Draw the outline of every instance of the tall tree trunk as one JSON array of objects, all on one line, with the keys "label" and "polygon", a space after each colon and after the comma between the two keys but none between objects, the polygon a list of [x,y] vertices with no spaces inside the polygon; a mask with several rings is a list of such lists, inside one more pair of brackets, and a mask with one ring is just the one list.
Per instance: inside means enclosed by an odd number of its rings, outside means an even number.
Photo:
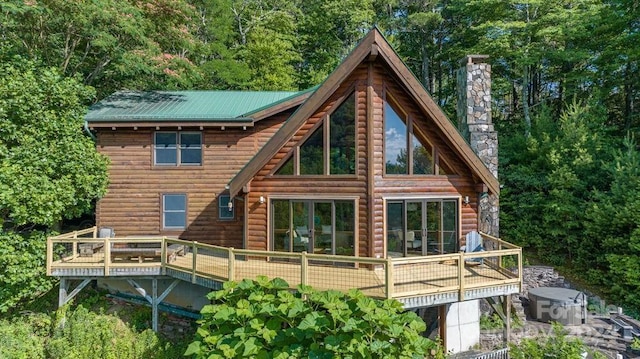
[{"label": "tall tree trunk", "polygon": [[528,137],[530,136],[531,128],[531,120],[529,104],[529,78],[530,76],[529,71],[529,66],[525,66],[524,69],[522,83],[522,102],[524,119],[525,127],[525,136]]},{"label": "tall tree trunk", "polygon": [[625,124],[625,131],[629,131],[632,126],[632,121],[634,110],[634,86],[633,75],[634,71],[630,62],[627,62],[625,72],[624,90],[625,94],[624,118]]},{"label": "tall tree trunk", "polygon": [[422,45],[421,56],[421,75],[423,84],[429,93],[431,94],[433,93],[433,89],[431,85],[429,63],[427,47],[424,41]]}]

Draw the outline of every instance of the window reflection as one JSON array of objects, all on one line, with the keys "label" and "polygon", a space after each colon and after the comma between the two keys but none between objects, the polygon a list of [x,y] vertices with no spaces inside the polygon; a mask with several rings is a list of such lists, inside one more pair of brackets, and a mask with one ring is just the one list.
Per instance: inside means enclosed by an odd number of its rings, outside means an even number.
[{"label": "window reflection", "polygon": [[385,117],[385,151],[386,173],[389,174],[408,174],[407,151],[407,134],[408,130],[404,121],[392,107],[388,102],[385,105],[384,113]]}]

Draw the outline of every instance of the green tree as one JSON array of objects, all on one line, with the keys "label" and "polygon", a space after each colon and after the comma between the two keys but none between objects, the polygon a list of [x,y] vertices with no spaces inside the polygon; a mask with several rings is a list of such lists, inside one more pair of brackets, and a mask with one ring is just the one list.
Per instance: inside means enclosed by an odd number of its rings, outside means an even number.
[{"label": "green tree", "polygon": [[138,1],[118,0],[80,1],[53,0],[39,1],[11,0],[0,4],[0,14],[5,22],[0,28],[2,41],[12,54],[37,60],[45,66],[57,68],[62,75],[70,77],[79,76],[84,84],[97,87],[99,98],[123,88],[142,89],[190,88],[199,77],[198,69],[191,61],[190,56],[197,43],[188,27],[193,17],[192,8],[185,1],[171,0]]},{"label": "green tree", "polygon": [[0,225],[0,312],[5,311],[21,300],[50,288],[52,281],[44,277],[45,231],[65,218],[73,218],[90,211],[95,200],[105,193],[107,182],[107,160],[97,152],[91,139],[83,133],[83,116],[86,110],[85,104],[93,95],[93,91],[76,80],[60,76],[57,70],[38,67],[32,62],[16,58],[9,62],[2,62],[0,70],[4,75],[0,80]]},{"label": "green tree", "polygon": [[507,238],[511,238],[526,246],[535,248],[549,263],[556,264],[572,263],[586,266],[597,255],[592,250],[599,239],[584,235],[586,219],[585,210],[591,204],[594,191],[607,189],[609,176],[603,164],[609,157],[607,147],[611,141],[605,129],[606,114],[597,106],[574,103],[566,107],[559,119],[555,122],[551,110],[542,111],[533,117],[531,135],[516,134],[501,143],[505,149],[501,158],[503,166],[501,172],[505,187],[501,195],[502,233]]},{"label": "green tree", "polygon": [[203,319],[199,321],[196,340],[190,345],[185,355],[192,355],[196,358],[310,358],[423,358],[432,355],[431,349],[437,352],[436,357],[445,358],[435,343],[419,335],[425,328],[424,322],[412,312],[402,312],[402,304],[393,300],[374,300],[357,291],[352,291],[347,294],[335,291],[318,292],[308,287],[299,287],[297,292],[291,292],[287,283],[280,279],[269,280],[263,276],[254,281],[227,282],[222,290],[208,294],[213,303],[202,308]]},{"label": "green tree", "polygon": [[375,15],[372,0],[304,0],[300,5],[302,16],[298,32],[300,39],[299,49],[302,60],[298,69],[300,76],[299,82],[302,89],[317,85],[328,76],[372,26]]},{"label": "green tree", "polygon": [[251,77],[251,72],[247,64],[236,59],[238,48],[237,34],[235,30],[234,19],[232,8],[232,0],[192,0],[191,4],[195,7],[195,19],[192,30],[198,39],[198,47],[195,51],[194,61],[198,64],[202,74],[201,82],[198,87],[204,89],[238,90],[248,88]]},{"label": "green tree", "polygon": [[590,278],[597,283],[606,286],[608,292],[615,300],[637,310],[640,306],[640,152],[635,141],[629,136],[625,139],[623,150],[617,151],[613,161],[607,168],[611,173],[613,180],[609,191],[599,191],[595,197],[596,201],[587,210],[588,225],[586,233],[589,237],[597,238],[601,243],[600,248],[593,248],[598,250],[597,255],[589,269]]},{"label": "green tree", "polygon": [[295,67],[300,61],[297,45],[297,21],[300,15],[295,3],[287,0],[277,0],[243,1],[235,0],[233,4],[233,12],[236,16],[236,25],[240,33],[240,43],[238,49],[237,59],[246,64],[250,71],[249,88],[257,90],[297,90],[297,77]]}]

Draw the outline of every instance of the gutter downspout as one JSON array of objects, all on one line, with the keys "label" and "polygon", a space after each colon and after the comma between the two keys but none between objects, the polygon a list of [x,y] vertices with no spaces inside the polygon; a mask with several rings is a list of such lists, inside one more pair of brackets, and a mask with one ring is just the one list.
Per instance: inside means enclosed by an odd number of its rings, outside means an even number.
[{"label": "gutter downspout", "polygon": [[84,126],[83,126],[86,133],[90,136],[93,141],[94,142],[98,141],[97,140],[95,136],[90,130],[88,126],[88,123],[85,119],[84,124]]}]

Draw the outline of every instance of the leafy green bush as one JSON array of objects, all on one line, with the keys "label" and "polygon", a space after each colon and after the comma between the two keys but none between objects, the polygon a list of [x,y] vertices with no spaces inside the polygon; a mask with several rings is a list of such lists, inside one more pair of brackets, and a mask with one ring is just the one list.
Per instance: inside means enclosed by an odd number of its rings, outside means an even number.
[{"label": "leafy green bush", "polygon": [[[485,330],[504,329],[504,322],[500,316],[496,312],[490,316],[484,314],[480,316],[480,330]],[[519,328],[523,326],[523,324],[520,320],[515,313],[512,312],[511,319],[511,328]]]},{"label": "leafy green bush", "polygon": [[208,297],[214,304],[205,306],[201,312],[203,318],[199,322],[196,338],[184,355],[192,355],[196,358],[344,358],[422,358],[429,357],[444,358],[442,348],[436,343],[419,335],[425,330],[425,323],[413,312],[403,312],[402,304],[394,300],[377,300],[367,297],[359,291],[351,291],[347,294],[336,291],[318,291],[306,286],[299,287],[297,292],[292,293],[284,280],[278,278],[271,280],[261,276],[256,281],[226,282],[222,290],[210,293]]}]

